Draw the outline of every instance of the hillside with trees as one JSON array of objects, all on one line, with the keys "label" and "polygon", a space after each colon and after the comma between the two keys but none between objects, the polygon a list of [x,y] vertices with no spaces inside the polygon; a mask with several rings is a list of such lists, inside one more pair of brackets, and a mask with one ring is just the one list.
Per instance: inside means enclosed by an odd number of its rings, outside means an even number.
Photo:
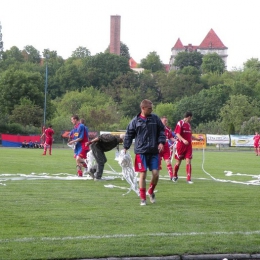
[{"label": "hillside with trees", "polygon": [[0,133],[18,133],[22,134],[39,133],[43,124],[44,96],[45,92],[46,70],[48,68],[48,86],[47,90],[46,115],[47,122],[52,124],[57,133],[72,128],[70,118],[72,114],[77,114],[85,119],[90,130],[95,131],[105,130],[114,131],[121,129],[125,129],[132,117],[138,113],[140,101],[146,98],[152,100],[154,104],[154,112],[160,116],[166,115],[172,128],[188,109],[194,113],[192,123],[194,132],[217,134],[227,134],[231,131],[240,134],[252,134],[259,130],[260,104],[260,61],[254,58],[245,61],[243,69],[230,71],[225,70],[225,66],[218,54],[178,53],[174,64],[179,70],[166,72],[159,56],[155,51],[149,53],[141,60],[140,67],[144,68],[144,72],[136,73],[129,68],[128,60],[130,56],[128,48],[125,44],[121,43],[122,50],[120,56],[111,54],[106,50],[93,56],[86,47],[79,46],[66,61],[54,50],[45,49],[42,54],[32,46],[28,45],[21,51],[15,45],[10,49],[2,52],[0,63]]}]

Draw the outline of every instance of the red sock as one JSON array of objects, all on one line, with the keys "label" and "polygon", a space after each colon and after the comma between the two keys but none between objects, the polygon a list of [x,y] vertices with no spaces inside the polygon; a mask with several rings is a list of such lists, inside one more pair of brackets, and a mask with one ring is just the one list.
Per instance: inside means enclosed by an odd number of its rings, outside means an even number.
[{"label": "red sock", "polygon": [[171,164],[169,164],[168,166],[167,164],[167,168],[170,178],[174,177],[173,176],[173,169]]},{"label": "red sock", "polygon": [[178,175],[179,165],[175,164],[174,168],[174,172],[173,177],[177,177]]},{"label": "red sock", "polygon": [[191,164],[187,164],[186,167],[187,181],[191,181]]},{"label": "red sock", "polygon": [[156,186],[155,184],[150,183],[149,189],[148,190],[148,194],[152,194],[153,193]]},{"label": "red sock", "polygon": [[78,170],[77,173],[78,173],[78,177],[82,177],[83,175],[82,170]]},{"label": "red sock", "polygon": [[140,197],[142,200],[146,200],[146,188],[142,188],[138,189],[140,190]]}]

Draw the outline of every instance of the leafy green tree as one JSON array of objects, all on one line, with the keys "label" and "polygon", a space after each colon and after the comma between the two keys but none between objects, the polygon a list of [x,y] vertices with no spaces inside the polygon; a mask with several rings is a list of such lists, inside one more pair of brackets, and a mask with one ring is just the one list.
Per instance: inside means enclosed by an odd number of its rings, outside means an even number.
[{"label": "leafy green tree", "polygon": [[173,86],[175,90],[175,97],[174,95],[175,100],[179,100],[183,97],[187,96],[191,96],[197,93],[201,90],[203,89],[203,84],[199,83],[201,82],[196,82],[197,78],[196,76],[192,75],[188,75],[180,73],[177,77],[175,77],[173,82]]},{"label": "leafy green tree", "polygon": [[144,97],[142,94],[140,89],[139,88],[135,90],[131,89],[128,89],[124,88],[123,90],[122,88],[121,97],[122,101],[118,106],[118,108],[120,115],[126,117],[131,118],[136,115],[140,112],[140,104]]},{"label": "leafy green tree", "polygon": [[168,119],[168,125],[173,128],[177,122],[173,119],[174,109],[175,111],[175,105],[172,103],[160,103],[156,105],[153,112],[159,116],[159,117],[166,116]]},{"label": "leafy green tree", "polygon": [[18,47],[14,46],[9,49],[11,50],[6,50],[5,53],[4,51],[2,57],[4,61],[9,61],[10,65],[11,64],[15,62],[23,62],[25,61],[21,51],[20,51]]},{"label": "leafy green tree", "polygon": [[140,110],[140,104],[143,99],[148,99],[152,101],[154,105],[160,102],[161,94],[156,82],[156,79],[149,73],[143,73],[137,76],[134,80],[130,81],[130,77],[122,88],[121,86],[119,95],[119,99],[117,99],[118,109],[121,115],[128,117],[132,117],[137,114]]},{"label": "leafy green tree", "polygon": [[[54,117],[51,122],[59,128],[64,127],[60,130],[66,130],[69,126],[66,120],[70,122],[71,115],[76,114],[85,119],[90,130],[95,130],[97,131],[106,129],[107,130],[115,130],[118,128],[120,120],[120,116],[118,113],[116,103],[113,102],[112,98],[92,87],[88,87],[81,91],[71,91],[66,93],[63,97],[58,99],[53,102],[56,108],[56,113]],[[69,127],[72,128],[72,125]]]},{"label": "leafy green tree", "polygon": [[152,101],[154,105],[155,105],[161,102],[162,98],[162,94],[161,93],[160,88],[156,79],[157,78],[148,71],[144,71],[144,73],[140,74],[139,77],[139,99],[140,97],[139,103],[144,99],[148,99]]},{"label": "leafy green tree", "polygon": [[66,63],[57,70],[54,77],[55,81],[55,86],[59,86],[60,87],[53,89],[49,89],[53,92],[51,92],[52,96],[60,96],[68,91],[76,90],[81,89],[84,83],[83,78],[80,73],[78,66],[77,66],[73,64],[68,64]]},{"label": "leafy green tree", "polygon": [[177,72],[178,75],[183,75],[194,76],[195,83],[196,82],[198,82],[199,84],[200,80],[200,73],[199,69],[195,68],[197,67],[191,66],[187,66],[182,69],[178,71]]},{"label": "leafy green tree", "polygon": [[119,126],[120,118],[117,113],[116,104],[113,105],[108,103],[105,103],[99,106],[91,106],[93,107],[86,105],[87,106],[82,106],[79,113],[81,117],[83,117],[86,121],[89,128],[90,129],[92,129],[96,131],[108,130],[109,131],[115,131],[117,130]]},{"label": "leafy green tree", "polygon": [[101,91],[105,92],[108,96],[111,96],[116,103],[120,104],[124,101],[122,97],[122,93],[123,89],[127,89],[129,90],[136,91],[138,88],[140,83],[139,78],[139,74],[134,73],[133,71],[130,71],[124,74],[120,74],[117,78],[112,81],[112,83],[105,87],[101,88]]},{"label": "leafy green tree", "polygon": [[155,73],[153,76],[154,79],[157,85],[158,91],[160,91],[161,95],[161,102],[168,103],[170,103],[179,98],[180,94],[180,92],[176,86],[175,88],[175,82],[177,75],[177,71],[176,71],[173,70],[168,73]]},{"label": "leafy green tree", "polygon": [[119,75],[124,74],[130,71],[130,69],[127,58],[113,54],[107,53],[99,53],[87,59],[84,59],[82,68],[84,72],[86,77],[85,79],[87,83],[86,86],[93,86],[99,89],[103,86],[107,86],[112,83],[112,81],[118,77]]},{"label": "leafy green tree", "polygon": [[34,63],[39,64],[41,60],[40,52],[32,46],[30,45],[26,45],[28,46],[25,46],[23,51],[22,52],[23,55],[25,60],[29,62],[30,62]]},{"label": "leafy green tree", "polygon": [[238,133],[243,123],[243,122],[248,120],[253,116],[258,116],[260,115],[259,108],[259,103],[255,100],[253,100],[248,97],[244,95],[231,95],[230,98],[225,105],[221,108],[220,112],[220,116],[222,120],[223,127],[228,131],[231,123],[233,124],[235,128],[235,132]]},{"label": "leafy green tree", "polygon": [[82,59],[87,57],[91,56],[91,54],[89,50],[85,47],[80,46],[72,53],[71,57],[76,58]]},{"label": "leafy green tree", "polygon": [[25,97],[35,104],[39,105],[43,108],[44,100],[44,86],[43,79],[40,73],[34,72],[29,72],[18,70],[8,69],[10,70],[5,71],[0,78],[0,111],[3,113],[11,114],[11,113],[15,106],[21,104],[20,100]]},{"label": "leafy green tree", "polygon": [[151,71],[152,73],[157,71],[165,69],[164,68],[164,66],[160,59],[160,56],[154,51],[152,52],[150,52],[145,58],[141,60],[140,67],[145,69]]},{"label": "leafy green tree", "polygon": [[255,98],[260,101],[260,71],[250,68],[248,68],[243,71],[237,71],[227,72],[227,71],[221,75],[221,77],[226,85],[229,85],[231,88],[231,95],[238,95],[240,94]]},{"label": "leafy green tree", "polygon": [[176,88],[176,83],[178,83],[177,87],[179,90],[182,89],[184,90],[179,93],[183,96],[187,95],[188,96],[198,93],[204,87],[200,80],[200,74],[199,70],[195,67],[191,66],[187,66],[182,69],[178,71],[177,72],[178,77],[176,77],[175,82],[175,86]]},{"label": "leafy green tree", "polygon": [[102,105],[107,103],[113,105],[113,101],[110,97],[103,93],[93,87],[89,87],[81,90],[70,91],[66,92],[62,97],[55,100],[53,102],[56,108],[56,116],[62,115],[69,116],[73,115],[74,114],[79,114],[81,108],[85,106],[96,107],[102,106]]},{"label": "leafy green tree", "polygon": [[228,133],[224,130],[222,125],[220,121],[218,120],[216,121],[212,121],[204,123],[201,123],[194,128],[193,127],[193,131],[194,133],[217,134],[226,134]]},{"label": "leafy green tree", "polygon": [[43,53],[44,61],[43,59],[44,66],[41,66],[41,73],[43,76],[45,83],[46,81],[46,69],[47,71],[48,89],[48,93],[49,93],[52,99],[54,99],[64,92],[60,91],[59,81],[56,77],[56,72],[64,65],[64,61],[62,57],[57,55],[57,51],[51,51],[48,49],[44,49]]},{"label": "leafy green tree", "polygon": [[259,101],[260,99],[260,92],[259,94],[260,86],[260,69],[259,71],[255,69],[249,69],[249,68],[237,74],[236,80],[233,82],[232,93],[234,95],[241,94],[249,96],[256,97]]},{"label": "leafy green tree", "polygon": [[220,84],[224,84],[229,85],[227,81],[226,83],[225,80],[222,76],[224,74],[214,73],[208,73],[206,74],[202,74],[200,78],[200,82],[204,85],[204,88],[209,88],[213,86],[219,85]]},{"label": "leafy green tree", "polygon": [[21,51],[16,46],[12,46],[11,49],[4,51],[1,54],[2,56],[0,60],[0,72],[3,71],[8,70],[9,68],[9,66],[15,66],[19,67],[23,62],[25,62],[24,58]]},{"label": "leafy green tree", "polygon": [[228,133],[229,135],[233,135],[237,132],[235,132],[235,127],[233,123],[231,122],[228,127]]},{"label": "leafy green tree", "polygon": [[194,115],[193,116],[192,124],[194,128],[201,123],[205,123],[215,121],[219,118],[219,113],[221,109],[228,99],[229,95],[230,88],[224,85],[217,85],[219,86],[214,86],[209,89],[204,89],[198,93],[193,95],[182,98],[179,102],[175,103],[175,108],[173,116],[175,120],[179,120],[179,117],[183,115],[186,111],[192,111]]},{"label": "leafy green tree", "polygon": [[15,106],[10,117],[10,122],[17,123],[18,123],[24,126],[31,125],[38,127],[40,127],[42,122],[43,116],[43,109],[39,106],[35,105],[32,101],[26,98],[21,98],[20,103],[20,105],[15,105]]},{"label": "leafy green tree", "polygon": [[120,118],[119,129],[116,130],[126,130],[127,128],[127,127],[132,119],[133,118],[123,116],[121,117]]},{"label": "leafy green tree", "polygon": [[131,56],[130,55],[128,46],[122,42],[120,42],[120,56],[121,56],[125,57],[129,60]]},{"label": "leafy green tree", "polygon": [[260,71],[260,62],[258,58],[252,58],[248,60],[243,64],[244,66],[244,70],[251,69],[255,70]]},{"label": "leafy green tree", "polygon": [[225,70],[225,63],[220,56],[216,53],[210,53],[203,56],[201,68],[203,73],[217,73],[222,74]]},{"label": "leafy green tree", "polygon": [[256,132],[260,132],[260,118],[256,116],[251,117],[248,121],[243,122],[243,124],[242,125],[239,133],[243,135],[251,135],[255,133]]},{"label": "leafy green tree", "polygon": [[198,69],[199,70],[201,66],[202,62],[202,59],[203,55],[199,52],[179,52],[176,56],[173,65],[179,68],[179,69],[183,69],[183,68],[188,66],[192,66]]},{"label": "leafy green tree", "polygon": [[249,86],[247,82],[239,81],[233,83],[232,88],[231,94],[234,95],[240,95],[253,96],[254,94],[254,89]]}]

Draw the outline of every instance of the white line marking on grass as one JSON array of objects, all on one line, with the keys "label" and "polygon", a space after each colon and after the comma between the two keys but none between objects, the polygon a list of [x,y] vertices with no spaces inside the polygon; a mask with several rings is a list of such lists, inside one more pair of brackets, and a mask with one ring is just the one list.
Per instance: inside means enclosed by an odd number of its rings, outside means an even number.
[{"label": "white line marking on grass", "polygon": [[[79,177],[74,174],[63,173],[51,174],[51,175],[48,173],[42,173],[36,174],[38,173],[24,174],[19,173],[15,174],[0,174],[0,182],[7,181],[11,181],[30,180],[51,180],[49,179],[56,180],[64,180],[68,181],[73,180],[93,180],[93,178],[88,175],[87,176]],[[119,177],[113,176],[107,176],[103,178],[106,180],[112,180]]]},{"label": "white line marking on grass", "polygon": [[260,175],[241,174],[240,173],[234,174],[233,175],[232,171],[224,171],[225,175],[228,176],[236,175],[239,176],[247,176],[255,179],[256,180],[251,180],[243,182],[241,181],[235,181],[223,179],[218,179],[214,177],[204,169],[205,156],[205,152],[203,148],[203,155],[202,168],[203,172],[207,174],[212,179],[215,181],[229,183],[239,184],[248,185],[256,185],[256,186],[260,185]]},{"label": "white line marking on grass", "polygon": [[260,230],[257,231],[247,231],[241,232],[243,231],[225,232],[195,232],[173,233],[158,233],[136,234],[125,234],[103,235],[95,235],[83,236],[79,236],[71,237],[73,236],[63,237],[50,237],[20,238],[6,239],[2,239],[1,238],[0,243],[24,242],[50,241],[57,241],[76,240],[80,240],[101,239],[108,239],[115,238],[113,239],[122,238],[143,237],[148,237],[152,236],[157,237],[169,237],[190,236],[197,236],[214,235],[218,236],[225,235],[242,235],[246,236],[253,235],[258,235],[260,234]]}]

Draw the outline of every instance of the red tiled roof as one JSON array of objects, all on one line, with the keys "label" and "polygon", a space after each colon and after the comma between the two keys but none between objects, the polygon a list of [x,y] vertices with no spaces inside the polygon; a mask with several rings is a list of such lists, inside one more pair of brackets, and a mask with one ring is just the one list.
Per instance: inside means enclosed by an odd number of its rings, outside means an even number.
[{"label": "red tiled roof", "polygon": [[184,46],[181,41],[179,37],[177,41],[175,44],[172,49],[184,49]]},{"label": "red tiled roof", "polygon": [[206,36],[202,42],[202,43],[197,47],[201,49],[206,48],[206,49],[211,48],[216,49],[214,48],[220,49],[220,48],[224,49],[228,49],[227,48],[222,42],[213,29],[211,29]]},{"label": "red tiled roof", "polygon": [[191,44],[187,44],[189,45],[185,45],[184,48],[188,51],[194,51],[198,49],[198,46],[194,46]]},{"label": "red tiled roof", "polygon": [[129,60],[129,64],[130,68],[137,68],[137,64],[138,65],[136,61],[131,57]]}]

